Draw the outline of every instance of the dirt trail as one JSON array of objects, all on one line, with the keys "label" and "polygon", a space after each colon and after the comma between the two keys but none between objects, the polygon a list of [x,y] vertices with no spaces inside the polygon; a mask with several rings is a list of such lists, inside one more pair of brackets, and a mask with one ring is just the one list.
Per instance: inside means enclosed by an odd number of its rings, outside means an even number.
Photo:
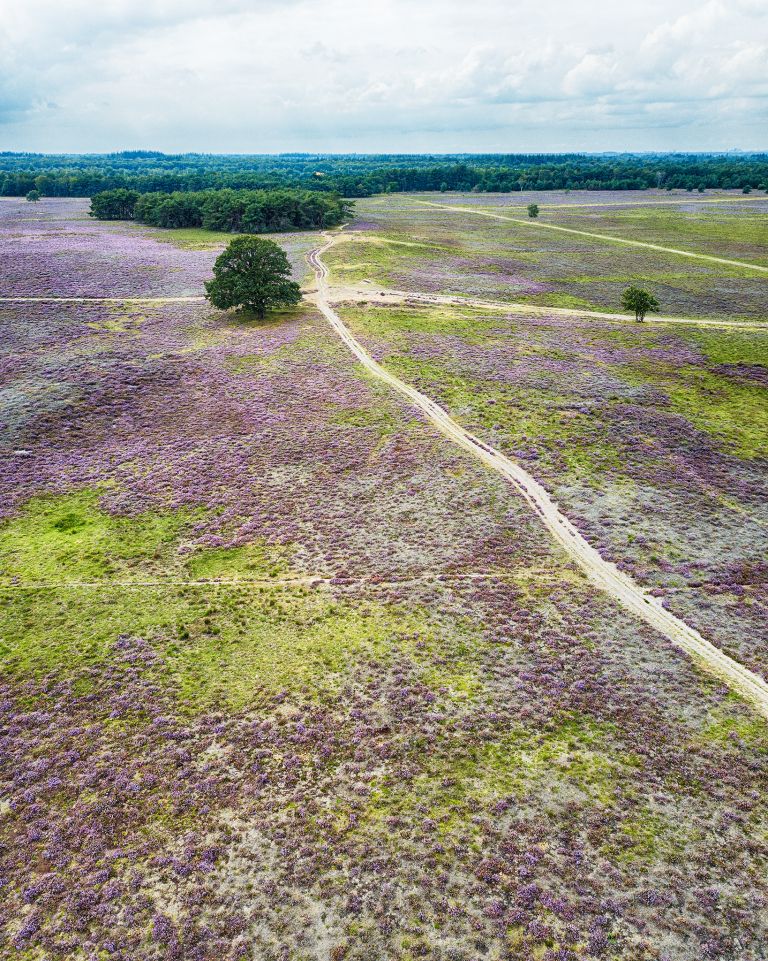
[{"label": "dirt trail", "polygon": [[556,505],[542,485],[517,464],[472,434],[452,419],[447,412],[432,400],[392,374],[372,358],[344,324],[329,303],[328,270],[321,255],[335,243],[334,237],[328,237],[326,243],[309,254],[308,259],[315,272],[318,288],[312,299],[343,342],[371,374],[386,383],[424,413],[441,432],[511,483],[525,499],[555,538],[591,581],[657,630],[698,662],[704,669],[714,674],[752,703],[763,716],[768,718],[768,682],[722,652],[699,633],[666,609],[651,595],[613,564],[607,561],[586,540]]},{"label": "dirt trail", "polygon": [[[531,316],[589,317],[603,320],[627,322],[632,320],[631,315],[572,308],[550,307],[514,302],[494,301],[448,295],[429,294],[385,288],[372,283],[370,287],[355,284],[329,287],[328,298],[331,303],[354,302],[369,302],[384,305],[402,304],[413,300],[428,305],[444,305],[454,307],[472,307],[504,313],[514,313]],[[768,321],[731,321],[702,318],[693,318],[654,316],[645,318],[642,325],[683,325],[729,329],[768,330]]]},{"label": "dirt trail", "polygon": [[660,251],[690,258],[697,259],[768,273],[768,266],[760,265],[683,250],[626,238],[598,233],[546,223],[534,218],[522,218],[509,216],[475,208],[441,204],[429,201],[418,200],[414,202],[428,206],[451,211],[458,211],[514,223],[534,228],[545,229],[583,236],[611,243],[616,243]]}]

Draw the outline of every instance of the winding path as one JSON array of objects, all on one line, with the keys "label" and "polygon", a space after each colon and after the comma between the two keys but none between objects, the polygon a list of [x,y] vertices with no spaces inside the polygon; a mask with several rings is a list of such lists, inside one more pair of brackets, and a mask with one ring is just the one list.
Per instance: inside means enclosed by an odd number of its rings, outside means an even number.
[{"label": "winding path", "polygon": [[631,578],[601,556],[560,510],[542,485],[516,463],[475,436],[459,424],[438,404],[388,371],[375,361],[345,325],[329,302],[328,269],[322,260],[322,254],[335,244],[335,238],[327,236],[326,244],[310,252],[308,259],[317,279],[317,292],[310,296],[338,336],[366,369],[412,403],[448,438],[509,481],[525,499],[553,536],[592,582],[658,631],[693,658],[704,668],[751,702],[764,717],[768,719],[768,682],[725,654],[703,637],[700,633],[670,612]]},{"label": "winding path", "polygon": [[440,209],[462,212],[510,222],[534,228],[553,230],[587,237],[611,243],[616,243],[660,251],[694,259],[698,259],[761,272],[768,273],[768,266],[760,265],[673,248],[637,240],[561,226],[540,221],[536,218],[522,218],[494,213],[490,211],[455,205],[441,204],[429,201],[415,200],[416,203]]}]

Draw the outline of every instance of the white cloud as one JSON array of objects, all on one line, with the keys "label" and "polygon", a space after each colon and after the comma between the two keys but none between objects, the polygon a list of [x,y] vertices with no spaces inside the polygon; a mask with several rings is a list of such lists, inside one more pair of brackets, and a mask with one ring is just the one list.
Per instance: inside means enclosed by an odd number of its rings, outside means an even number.
[{"label": "white cloud", "polygon": [[351,0],[169,0],[137,4],[131,0],[0,0],[0,141],[5,149],[111,149],[142,146],[213,151],[299,149],[379,150],[438,149],[673,149],[768,146],[768,4],[761,0],[627,0],[620,7],[609,0],[592,0],[588,17],[568,0],[475,0],[382,0],[365,8]]}]

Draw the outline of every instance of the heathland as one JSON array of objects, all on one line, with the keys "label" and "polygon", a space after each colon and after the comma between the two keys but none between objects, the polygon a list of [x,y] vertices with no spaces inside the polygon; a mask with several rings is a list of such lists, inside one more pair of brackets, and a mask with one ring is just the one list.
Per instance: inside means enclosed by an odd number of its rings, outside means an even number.
[{"label": "heathland", "polygon": [[[275,234],[308,298],[263,322],[211,309],[202,288],[229,234],[92,220],[85,199],[0,200],[3,431],[0,608],[2,747],[0,766],[1,956],[26,961],[59,958],[339,961],[344,959],[758,961],[768,937],[768,723],[761,707],[711,661],[694,657],[588,576],[519,489],[436,426],[434,416],[357,361],[341,328],[389,373],[438,403],[460,427],[526,470],[603,559],[762,684],[768,676],[768,307],[768,200],[738,191],[709,193],[392,194],[360,200],[345,229]],[[620,312],[621,290],[633,281],[654,292],[662,312],[640,324]]]}]

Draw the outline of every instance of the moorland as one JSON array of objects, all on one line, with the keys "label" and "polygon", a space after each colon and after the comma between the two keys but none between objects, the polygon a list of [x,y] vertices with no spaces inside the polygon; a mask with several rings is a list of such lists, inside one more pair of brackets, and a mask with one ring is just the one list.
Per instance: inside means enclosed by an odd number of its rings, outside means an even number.
[{"label": "moorland", "polygon": [[[731,190],[391,193],[359,198],[343,228],[275,233],[307,295],[301,305],[257,319],[212,309],[202,286],[230,234],[91,218],[87,198],[0,199],[3,443],[0,542],[2,956],[23,961],[62,958],[337,961],[344,959],[699,961],[759,961],[768,935],[768,621],[765,589],[768,570],[768,197]],[[496,451],[539,487],[583,542],[649,606],[646,616],[557,536],[538,505],[486,455]],[[654,291],[661,311],[640,324],[620,310],[621,291],[633,281]],[[707,642],[704,656],[692,651],[676,623]]]}]

